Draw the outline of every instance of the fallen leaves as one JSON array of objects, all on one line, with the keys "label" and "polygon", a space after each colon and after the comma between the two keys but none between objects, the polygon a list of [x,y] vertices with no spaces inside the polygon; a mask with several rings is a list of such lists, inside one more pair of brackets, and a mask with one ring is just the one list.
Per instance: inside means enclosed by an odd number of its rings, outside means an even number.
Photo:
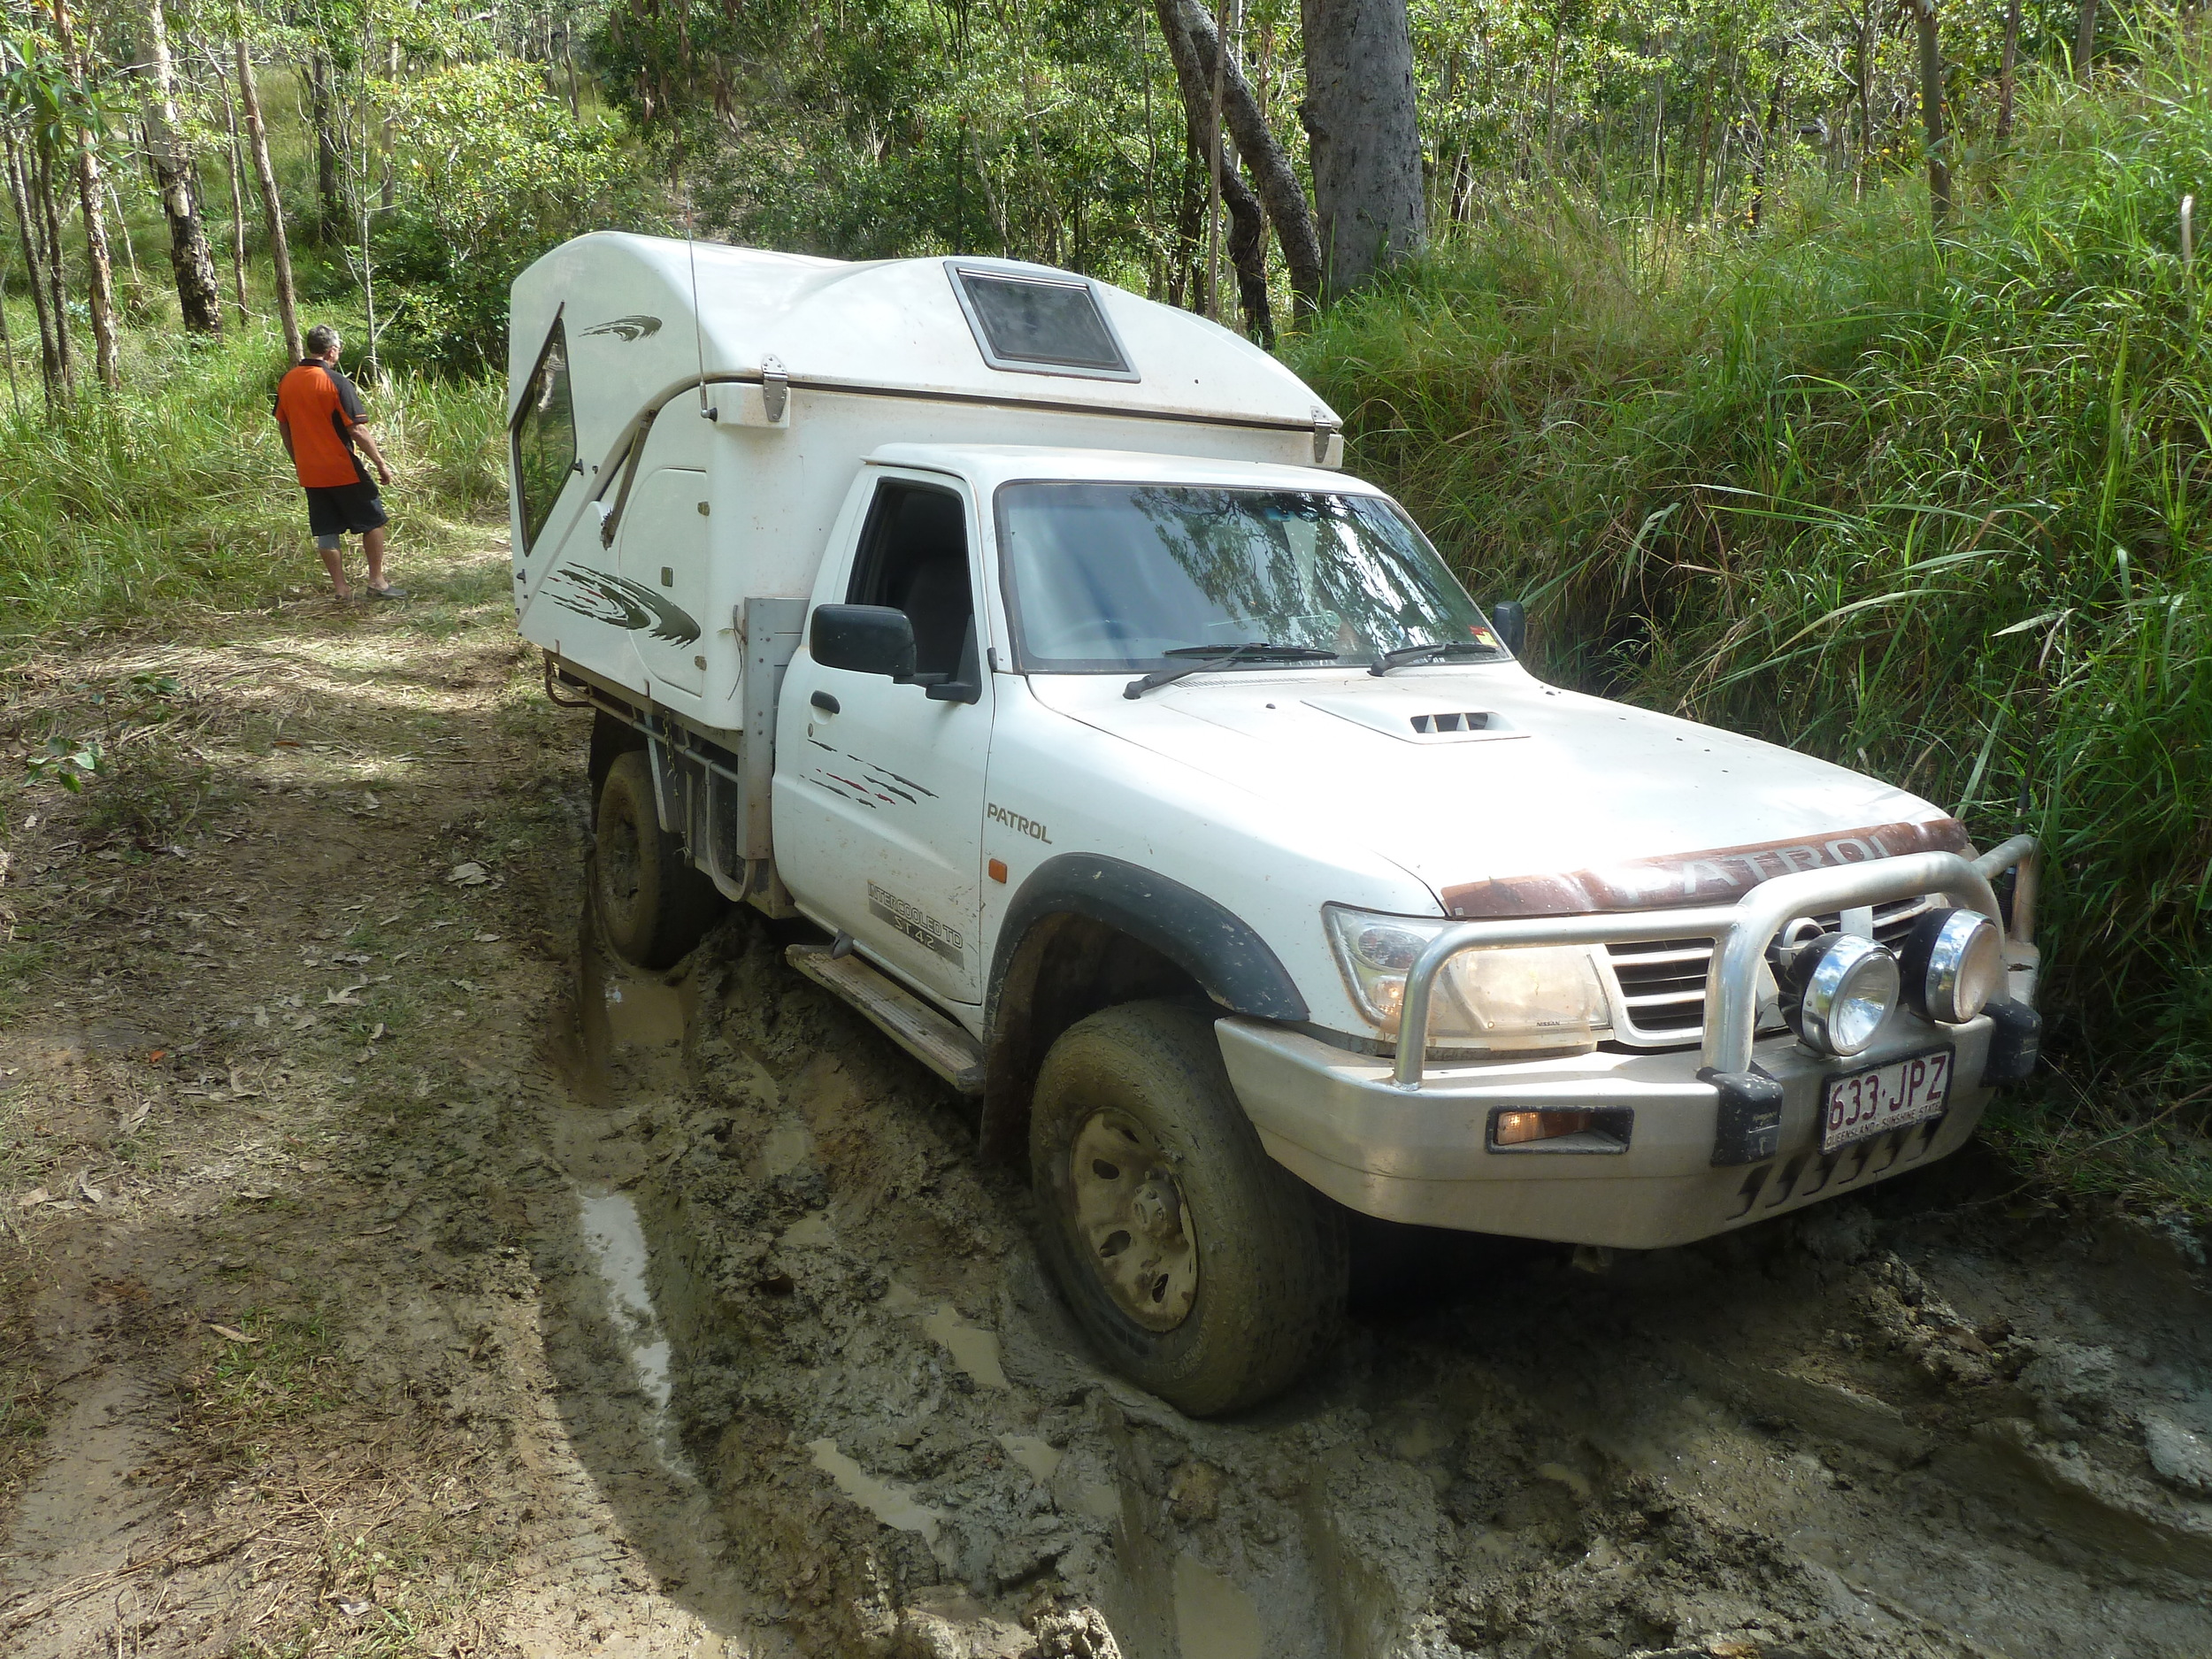
[{"label": "fallen leaves", "polygon": [[35,1188],[18,1196],[15,1201],[17,1208],[27,1209],[34,1208],[49,1201],[51,1195],[47,1188],[42,1187]]},{"label": "fallen leaves", "polygon": [[263,1340],[228,1325],[210,1321],[210,1328],[217,1333],[230,1341],[242,1344],[258,1344]]},{"label": "fallen leaves", "polygon": [[490,879],[489,873],[482,864],[472,861],[460,864],[453,867],[444,879],[450,884],[467,887],[484,885]]}]

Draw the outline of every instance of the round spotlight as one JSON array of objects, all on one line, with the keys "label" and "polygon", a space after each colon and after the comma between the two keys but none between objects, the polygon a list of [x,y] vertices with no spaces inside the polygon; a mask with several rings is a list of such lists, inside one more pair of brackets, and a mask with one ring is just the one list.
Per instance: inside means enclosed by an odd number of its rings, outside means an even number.
[{"label": "round spotlight", "polygon": [[1975,1018],[2003,988],[2006,969],[2000,931],[1990,919],[1976,912],[1955,908],[1932,911],[1916,921],[1899,954],[1904,995],[1909,1006],[1925,1019],[1957,1025]]},{"label": "round spotlight", "polygon": [[1791,1025],[1801,1040],[1816,1048],[1838,1056],[1854,1056],[1870,1045],[1900,995],[1901,979],[1897,960],[1884,946],[1855,934],[1830,933],[1801,945],[1790,962],[1789,977],[1800,996]]}]

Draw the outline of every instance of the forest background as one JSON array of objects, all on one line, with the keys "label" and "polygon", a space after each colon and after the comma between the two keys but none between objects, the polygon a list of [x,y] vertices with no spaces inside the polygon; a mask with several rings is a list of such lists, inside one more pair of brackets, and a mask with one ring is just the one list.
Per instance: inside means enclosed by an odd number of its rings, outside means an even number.
[{"label": "forest background", "polygon": [[[401,467],[399,542],[503,503],[506,285],[551,244],[593,227],[680,232],[851,258],[979,251],[1070,266],[1245,328],[1346,411],[1351,466],[1405,499],[1480,597],[1529,604],[1534,667],[1552,679],[1764,734],[1891,779],[1960,813],[1984,842],[2032,829],[2052,856],[2042,906],[2053,1067],[1996,1115],[1993,1137],[2046,1191],[2103,1192],[2140,1207],[2212,1212],[2212,687],[2207,685],[2205,497],[2212,428],[2194,210],[2212,173],[2212,51],[2197,12],[2069,0],[513,0],[468,7],[413,0],[0,0],[0,114],[9,196],[0,261],[0,626],[19,649],[71,630],[187,626],[193,612],[267,602],[308,569],[267,400],[305,321],[336,321]],[[4,763],[35,788],[122,787],[102,733],[19,730]],[[42,947],[0,910],[0,998]],[[1367,174],[1345,172],[1348,111],[1379,134]],[[190,771],[140,746],[132,765]]]}]

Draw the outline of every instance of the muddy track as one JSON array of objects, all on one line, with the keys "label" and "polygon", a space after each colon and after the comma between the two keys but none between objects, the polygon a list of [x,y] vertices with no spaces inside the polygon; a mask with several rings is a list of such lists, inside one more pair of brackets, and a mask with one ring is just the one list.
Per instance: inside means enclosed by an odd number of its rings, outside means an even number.
[{"label": "muddy track", "polygon": [[1373,1228],[1360,1236],[1364,1295],[1333,1363],[1286,1401],[1237,1423],[1192,1423],[1094,1364],[1038,1271],[1019,1184],[974,1162],[959,1106],[892,1048],[781,965],[774,929],[735,918],[671,988],[592,964],[619,1053],[625,1022],[676,995],[685,1010],[688,1086],[640,1115],[653,1170],[636,1187],[674,1379],[672,1408],[748,1571],[812,1652],[1102,1652],[1101,1625],[1126,1655],[1607,1655],[1682,1649],[1855,1655],[2212,1652],[2211,1348],[2200,1240],[2118,1221],[2085,1225],[2024,1206],[1976,1159],[1701,1248],[1585,1263],[1555,1248]]},{"label": "muddy track", "polygon": [[1040,1275],[1018,1174],[979,1164],[963,1108],[894,1047],[783,964],[779,930],[738,913],[671,976],[611,966],[583,912],[583,729],[542,705],[506,630],[498,550],[486,545],[424,582],[433,603],[406,618],[242,619],[207,641],[90,644],[12,694],[44,708],[156,667],[181,680],[218,791],[177,853],[100,837],[84,806],[41,797],[0,900],[44,949],[0,1035],[0,1359],[10,1404],[0,1422],[0,1652],[624,1654],[1172,1659],[1882,1655],[2202,1655],[2212,1651],[2212,1330],[2200,1237],[2043,1204],[1976,1156],[1699,1248],[1604,1259],[1506,1241],[1363,1228],[1356,1310],[1329,1364],[1281,1402],[1238,1421],[1195,1424],[1099,1368]]}]

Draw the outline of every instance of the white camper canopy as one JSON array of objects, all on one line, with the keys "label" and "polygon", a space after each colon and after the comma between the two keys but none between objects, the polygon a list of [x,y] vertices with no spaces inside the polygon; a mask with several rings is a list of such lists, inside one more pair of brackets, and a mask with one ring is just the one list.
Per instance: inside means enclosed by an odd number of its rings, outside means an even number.
[{"label": "white camper canopy", "polygon": [[[582,453],[595,459],[636,414],[698,384],[749,383],[780,371],[795,388],[882,393],[1231,425],[1334,432],[1339,419],[1295,375],[1245,339],[1198,316],[1046,266],[984,258],[928,258],[856,264],[728,246],[608,232],[581,236],[546,254],[515,280],[511,333],[511,417],[557,314],[564,322],[572,362],[602,393],[579,412]],[[992,353],[994,322],[1032,323],[1025,344],[1038,345],[1036,319],[1018,314],[1037,290],[1062,302],[1042,319],[1080,351],[1102,344],[1083,325],[1093,305],[1121,365],[1050,357],[1019,357]]]}]

